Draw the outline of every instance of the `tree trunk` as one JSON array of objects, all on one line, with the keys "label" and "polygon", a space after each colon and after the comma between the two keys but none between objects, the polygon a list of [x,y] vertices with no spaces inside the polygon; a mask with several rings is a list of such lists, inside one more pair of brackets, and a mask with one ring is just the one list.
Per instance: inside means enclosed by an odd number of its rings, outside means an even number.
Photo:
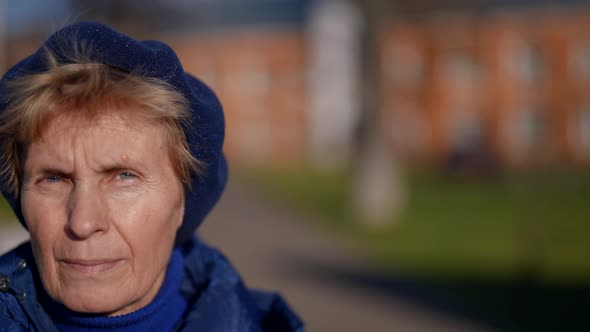
[{"label": "tree trunk", "polygon": [[389,12],[391,1],[371,0],[364,1],[360,0],[357,3],[362,13],[363,21],[361,64],[361,113],[358,136],[356,187],[354,194],[355,205],[362,221],[373,227],[382,227],[397,221],[405,201],[405,189],[400,161],[386,140],[379,122],[380,95],[379,88],[379,46],[378,41],[379,35],[385,15]]}]

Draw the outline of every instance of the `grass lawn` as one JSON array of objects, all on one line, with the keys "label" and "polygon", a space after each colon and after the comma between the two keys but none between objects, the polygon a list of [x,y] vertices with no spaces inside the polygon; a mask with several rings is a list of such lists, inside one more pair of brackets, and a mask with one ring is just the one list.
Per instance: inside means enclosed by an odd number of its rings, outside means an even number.
[{"label": "grass lawn", "polygon": [[[327,227],[359,241],[366,251],[368,259],[398,274],[413,276],[427,275],[442,278],[473,277],[491,279],[513,279],[521,275],[532,275],[541,282],[588,282],[590,278],[590,172],[568,171],[549,171],[508,175],[496,180],[451,179],[424,172],[416,172],[407,176],[408,204],[400,217],[389,226],[379,230],[364,227],[352,207],[353,173],[346,171],[324,173],[307,169],[291,170],[269,170],[241,173],[241,177],[272,198],[310,215]],[[0,199],[0,223],[14,221],[15,217],[5,201]]]},{"label": "grass lawn", "polygon": [[[328,173],[300,169],[296,170],[270,170],[237,174],[270,198],[308,214],[325,226],[359,242],[366,252],[366,257],[385,269],[377,274],[372,271],[330,271],[331,282],[342,282],[351,287],[368,287],[453,316],[464,317],[504,331],[527,331],[542,332],[565,331],[590,331],[587,314],[590,303],[590,193],[590,173],[553,171],[508,175],[496,180],[450,179],[424,172],[414,172],[407,177],[408,203],[403,213],[386,228],[379,230],[364,227],[352,208],[353,174],[347,171]],[[0,221],[15,219],[3,200],[0,204]]]},{"label": "grass lawn", "polygon": [[5,200],[4,197],[0,195],[0,225],[3,224],[16,222],[16,218],[9,205]]},{"label": "grass lawn", "polygon": [[418,171],[407,176],[408,204],[398,220],[392,220],[392,225],[380,230],[365,228],[355,213],[350,202],[353,190],[353,173],[345,171],[328,173],[299,169],[248,172],[244,178],[272,197],[314,216],[328,227],[360,241],[367,252],[368,258],[398,274],[413,276],[427,275],[442,278],[470,277],[503,280],[532,275],[539,282],[560,283],[590,281],[590,173],[577,171],[545,171],[507,175],[495,180],[453,179]]}]

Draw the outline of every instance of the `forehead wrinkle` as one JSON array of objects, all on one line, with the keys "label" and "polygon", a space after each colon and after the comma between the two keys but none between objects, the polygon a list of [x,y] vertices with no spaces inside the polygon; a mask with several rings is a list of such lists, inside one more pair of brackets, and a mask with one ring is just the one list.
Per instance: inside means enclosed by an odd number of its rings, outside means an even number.
[{"label": "forehead wrinkle", "polygon": [[[107,141],[109,136],[115,136],[122,129],[114,127],[109,128],[92,126],[60,125],[50,127],[39,142],[34,142],[36,149],[31,151],[33,157],[37,156],[42,160],[51,163],[57,163],[64,167],[72,168],[72,171],[79,167],[87,167],[97,171],[103,168],[103,163],[118,163],[120,152],[116,152],[116,156],[109,152],[114,145],[115,148],[121,144],[105,144],[105,138],[100,136],[107,136]],[[99,133],[103,129],[107,131],[118,131],[110,133]],[[133,144],[133,139],[127,144]]]},{"label": "forehead wrinkle", "polygon": [[[108,112],[100,116],[89,119],[85,117],[68,114],[54,118],[46,127],[38,141],[43,144],[43,153],[52,155],[50,160],[57,160],[61,163],[67,164],[67,168],[74,168],[69,172],[73,172],[79,167],[85,167],[96,172],[102,172],[106,169],[113,169],[113,166],[140,167],[144,166],[142,153],[152,154],[167,151],[165,141],[165,131],[160,124],[140,118],[134,118],[126,114],[122,115],[115,112]],[[79,161],[80,157],[85,161]]]},{"label": "forehead wrinkle", "polygon": [[[61,153],[58,144],[52,144],[51,140],[44,138],[33,141],[31,145],[29,146],[25,163],[25,167],[27,168],[31,167],[30,162],[34,161],[33,167],[36,168],[30,171],[36,171],[40,168],[50,167],[53,168],[61,168],[68,171],[72,164],[72,153]],[[71,152],[71,149],[67,150]]]}]

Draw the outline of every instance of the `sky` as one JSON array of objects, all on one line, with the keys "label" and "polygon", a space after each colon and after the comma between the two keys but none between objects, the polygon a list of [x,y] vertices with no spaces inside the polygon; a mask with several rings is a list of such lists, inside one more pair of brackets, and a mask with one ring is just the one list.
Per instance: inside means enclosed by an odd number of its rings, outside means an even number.
[{"label": "sky", "polygon": [[4,24],[10,32],[18,32],[30,30],[37,23],[43,23],[58,26],[62,26],[68,19],[69,14],[66,0],[0,0],[4,12],[0,20],[5,20]]},{"label": "sky", "polygon": [[[50,28],[56,29],[76,20],[75,14],[70,12],[67,0],[0,0],[0,23],[3,23],[10,33],[19,33],[33,30],[37,27]],[[193,10],[195,15],[203,10],[197,10],[198,6],[202,9],[209,8],[208,15],[214,15],[219,18],[222,13],[228,17],[218,23],[224,24],[227,19],[231,22],[236,20],[235,14],[241,17],[252,16],[251,9],[259,12],[262,8],[269,9],[278,20],[289,19],[294,15],[284,12],[291,10],[298,10],[297,4],[316,0],[150,0],[158,4],[164,4],[178,10],[185,11]],[[554,4],[555,5],[589,3],[586,0],[466,0],[463,3],[470,3],[474,6],[479,7],[501,6],[509,4],[516,5]],[[144,3],[139,0],[129,0],[133,2]],[[95,2],[100,5],[100,0]],[[246,18],[245,23],[249,23]]]},{"label": "sky", "polygon": [[[70,13],[68,0],[0,0],[0,20],[5,20],[4,24],[10,33],[20,33],[34,30],[39,27],[56,29],[76,20],[84,13]],[[212,15],[220,19],[220,24],[230,23],[242,16],[248,24],[248,17],[252,16],[252,10],[258,11],[262,8],[267,9],[279,20],[291,17],[284,12],[298,9],[297,3],[302,4],[310,0],[151,0],[153,4],[164,5],[182,12],[194,11],[195,15],[203,11],[198,9],[207,9],[208,15]],[[138,0],[128,0],[133,3],[143,3]],[[96,0],[97,7],[101,2]],[[1,8],[5,9],[3,14]]]}]

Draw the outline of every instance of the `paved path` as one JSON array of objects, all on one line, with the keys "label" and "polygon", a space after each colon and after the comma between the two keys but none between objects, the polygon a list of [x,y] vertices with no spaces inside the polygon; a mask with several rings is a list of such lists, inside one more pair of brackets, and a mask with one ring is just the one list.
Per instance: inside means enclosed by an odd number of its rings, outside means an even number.
[{"label": "paved path", "polygon": [[8,223],[0,223],[0,254],[6,252],[20,244],[28,239],[28,234],[24,228],[15,220]]},{"label": "paved path", "polygon": [[[347,243],[319,229],[303,217],[295,215],[290,211],[272,204],[244,186],[231,183],[221,201],[199,231],[209,243],[221,249],[239,270],[249,286],[280,291],[294,308],[305,320],[308,332],[370,332],[384,331],[419,332],[423,331],[476,332],[493,331],[474,323],[447,316],[401,298],[384,294],[377,289],[354,287],[344,282],[337,282],[325,272],[331,269],[362,272],[371,270],[357,254],[353,244]],[[0,252],[4,252],[28,237],[19,225],[13,223],[13,227],[0,226]]]},{"label": "paved path", "polygon": [[365,271],[370,270],[356,253],[351,243],[346,243],[315,227],[304,218],[276,205],[272,205],[242,185],[231,184],[217,207],[199,231],[207,241],[220,248],[230,259],[241,273],[249,286],[270,289],[279,290],[306,322],[308,332],[381,331],[447,331],[451,332],[470,331],[493,331],[473,323],[448,317],[402,299],[383,294],[377,290],[355,287],[328,278],[322,272],[322,266],[344,271]]}]

